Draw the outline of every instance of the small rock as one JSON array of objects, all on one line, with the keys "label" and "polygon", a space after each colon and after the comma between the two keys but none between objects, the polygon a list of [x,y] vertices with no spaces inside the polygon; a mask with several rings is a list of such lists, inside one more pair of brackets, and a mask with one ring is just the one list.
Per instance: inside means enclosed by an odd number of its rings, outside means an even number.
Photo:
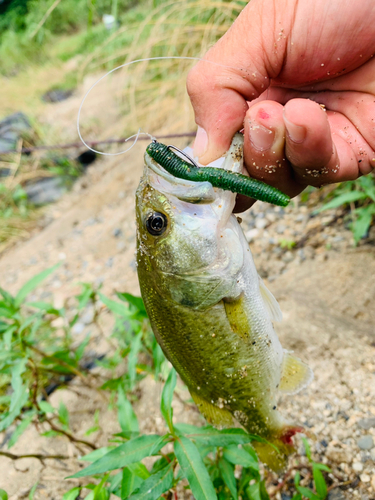
[{"label": "small rock", "polygon": [[72,328],[72,330],[71,330],[73,334],[77,335],[83,332],[85,325],[83,323],[77,322]]},{"label": "small rock", "polygon": [[363,464],[359,462],[353,462],[352,466],[353,470],[357,472],[361,472],[363,469]]},{"label": "small rock", "polygon": [[113,236],[116,238],[121,237],[123,233],[122,232],[121,228],[115,228],[113,231]]},{"label": "small rock", "polygon": [[294,255],[291,251],[287,251],[282,257],[282,261],[286,263],[288,263],[294,260]]},{"label": "small rock", "polygon": [[371,480],[371,484],[372,488],[374,491],[375,493],[375,475],[373,475]]},{"label": "small rock", "polygon": [[369,430],[371,428],[375,427],[375,417],[372,417],[368,418],[362,419],[357,422],[357,425],[361,428],[365,430]]},{"label": "small rock", "polygon": [[374,447],[374,443],[373,439],[371,435],[365,435],[358,439],[357,442],[358,447],[363,450],[369,450],[373,448]]},{"label": "small rock", "polygon": [[53,103],[60,102],[67,99],[73,94],[73,90],[71,89],[67,90],[61,89],[55,89],[49,91],[44,94],[43,93],[42,99],[44,102]]},{"label": "small rock", "polygon": [[248,230],[245,234],[246,239],[250,242],[254,239],[259,235],[259,230],[255,228],[253,229]]},{"label": "small rock", "polygon": [[88,325],[92,323],[94,318],[95,312],[93,307],[91,307],[83,314],[81,318],[81,322],[85,325]]},{"label": "small rock", "polygon": [[328,447],[326,453],[326,457],[330,460],[334,462],[339,464],[344,463],[350,463],[352,459],[352,457],[348,450],[339,448],[332,447]]},{"label": "small rock", "polygon": [[278,224],[276,227],[276,232],[279,234],[283,234],[286,230],[286,226],[283,224]]},{"label": "small rock", "polygon": [[258,229],[263,229],[268,225],[267,220],[263,218],[259,219],[257,218],[255,222],[255,227]]},{"label": "small rock", "polygon": [[330,500],[346,500],[346,498],[340,489],[336,488],[329,492],[327,499]]},{"label": "small rock", "polygon": [[24,189],[28,197],[29,201],[36,205],[42,205],[55,202],[63,196],[63,194],[67,192],[67,185],[65,179],[61,177],[46,177],[44,178],[36,179],[32,181],[24,187]]},{"label": "small rock", "polygon": [[108,258],[108,259],[105,264],[107,268],[108,267],[112,267],[113,265],[113,257],[112,257]]},{"label": "small rock", "polygon": [[371,479],[369,475],[365,473],[363,474],[361,474],[360,477],[361,481],[364,483],[370,482]]},{"label": "small rock", "polygon": [[292,497],[284,493],[281,493],[281,500],[291,500]]},{"label": "small rock", "polygon": [[370,452],[371,459],[375,462],[375,448],[373,448]]}]

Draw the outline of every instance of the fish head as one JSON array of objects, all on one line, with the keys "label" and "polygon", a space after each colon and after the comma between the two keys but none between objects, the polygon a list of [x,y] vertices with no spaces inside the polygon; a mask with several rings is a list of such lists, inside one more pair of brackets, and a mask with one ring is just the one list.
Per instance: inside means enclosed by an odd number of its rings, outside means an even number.
[{"label": "fish head", "polygon": [[[234,193],[215,188],[208,182],[194,182],[176,178],[168,173],[146,153],[145,158],[145,170],[136,194],[137,238],[137,250],[138,272],[142,289],[142,282],[146,280],[145,286],[152,284],[162,296],[191,307],[205,308],[220,300],[232,290],[233,282],[243,263],[243,245],[239,235],[239,225],[232,213],[236,197]],[[242,171],[242,151],[243,137],[237,133],[223,163],[223,167],[235,171]]]}]

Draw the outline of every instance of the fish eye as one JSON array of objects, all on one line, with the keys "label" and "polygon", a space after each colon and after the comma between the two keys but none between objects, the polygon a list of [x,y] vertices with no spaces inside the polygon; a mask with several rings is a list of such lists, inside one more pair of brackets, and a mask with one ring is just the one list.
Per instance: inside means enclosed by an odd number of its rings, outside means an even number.
[{"label": "fish eye", "polygon": [[164,233],[167,227],[168,221],[167,217],[162,213],[158,212],[152,212],[148,217],[146,221],[146,226],[147,230],[150,234],[154,236],[158,236]]}]

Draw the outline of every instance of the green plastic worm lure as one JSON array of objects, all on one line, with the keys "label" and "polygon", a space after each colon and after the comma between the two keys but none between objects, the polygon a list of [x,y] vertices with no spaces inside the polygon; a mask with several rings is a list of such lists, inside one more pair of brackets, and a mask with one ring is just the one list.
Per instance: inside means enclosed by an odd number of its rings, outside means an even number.
[{"label": "green plastic worm lure", "polygon": [[146,152],[161,166],[168,172],[175,177],[197,182],[209,181],[214,187],[240,194],[276,205],[284,207],[288,205],[290,197],[273,187],[261,181],[250,178],[244,175],[219,168],[211,167],[198,167],[198,165],[186,161],[170,150],[171,147],[160,143],[155,140],[148,145]]}]

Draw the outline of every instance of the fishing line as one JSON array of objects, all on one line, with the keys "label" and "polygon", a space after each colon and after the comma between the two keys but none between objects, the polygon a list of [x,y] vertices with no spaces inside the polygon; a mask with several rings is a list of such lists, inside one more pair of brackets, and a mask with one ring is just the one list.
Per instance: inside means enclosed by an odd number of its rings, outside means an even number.
[{"label": "fishing line", "polygon": [[82,100],[78,111],[77,122],[77,132],[82,143],[90,150],[98,154],[109,156],[117,156],[128,152],[137,142],[139,135],[145,135],[150,136],[151,140],[155,139],[152,135],[146,132],[142,132],[140,127],[138,133],[131,136],[124,140],[125,143],[131,138],[135,137],[133,144],[128,148],[122,151],[115,153],[108,153],[97,150],[88,145],[83,138],[80,129],[80,119],[83,106],[89,94],[96,86],[108,76],[118,70],[136,63],[149,61],[162,60],[181,60],[202,61],[222,67],[239,71],[248,71],[241,68],[234,67],[197,57],[181,56],[160,56],[158,57],[142,58],[125,63],[111,70],[97,80],[89,89]]}]

